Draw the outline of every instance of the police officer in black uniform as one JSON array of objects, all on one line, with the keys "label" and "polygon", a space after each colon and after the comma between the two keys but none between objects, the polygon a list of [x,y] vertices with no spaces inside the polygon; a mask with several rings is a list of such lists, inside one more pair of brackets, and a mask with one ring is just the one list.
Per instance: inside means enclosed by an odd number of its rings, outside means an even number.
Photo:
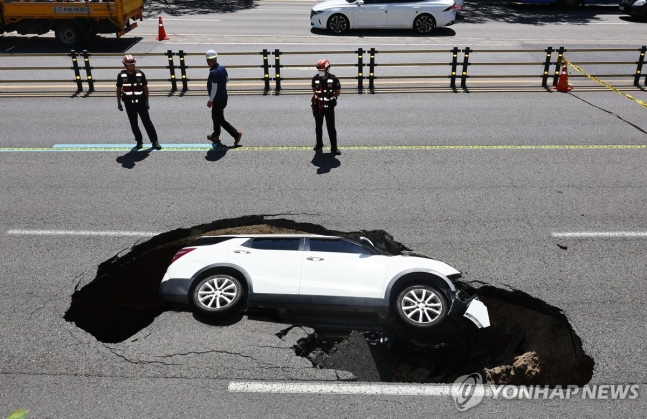
[{"label": "police officer in black uniform", "polygon": [[143,137],[138,125],[138,114],[141,119],[153,147],[157,150],[161,150],[155,128],[149,116],[149,92],[145,75],[142,71],[136,68],[136,60],[134,56],[130,55],[124,55],[122,62],[126,68],[118,74],[116,86],[117,86],[116,93],[119,111],[123,111],[121,100],[124,102],[132,131],[135,136],[137,150],[143,147]]},{"label": "police officer in black uniform", "polygon": [[325,117],[326,124],[331,146],[331,153],[335,155],[340,155],[337,145],[337,135],[335,125],[335,118],[334,109],[337,104],[337,99],[340,94],[341,86],[337,77],[329,72],[330,64],[328,60],[322,59],[315,65],[319,73],[312,78],[312,86],[313,94],[311,102],[312,109],[315,120],[316,144],[313,150],[320,151],[323,147],[323,142],[322,138],[323,132],[323,122]]}]

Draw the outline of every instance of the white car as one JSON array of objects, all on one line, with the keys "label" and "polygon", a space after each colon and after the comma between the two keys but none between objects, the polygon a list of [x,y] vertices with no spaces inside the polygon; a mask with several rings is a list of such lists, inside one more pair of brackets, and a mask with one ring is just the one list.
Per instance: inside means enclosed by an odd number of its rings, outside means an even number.
[{"label": "white car", "polygon": [[404,0],[326,0],[314,6],[311,11],[311,27],[328,30],[336,34],[344,33],[350,29],[369,28],[387,28],[400,29],[409,28],[420,34],[428,34],[436,28],[450,25],[455,22],[458,8],[454,0],[424,0],[418,1]]},{"label": "white car", "polygon": [[235,314],[247,307],[279,308],[319,314],[324,317],[329,313],[374,314],[378,323],[392,321],[391,313],[405,326],[418,330],[430,329],[443,323],[447,316],[464,317],[480,328],[489,326],[488,308],[475,297],[470,297],[456,288],[452,280],[460,277],[461,273],[445,263],[424,257],[406,255],[390,256],[378,251],[369,240],[363,237],[357,242],[340,237],[304,234],[284,235],[230,235],[201,237],[176,253],[160,285],[159,295],[162,302],[188,304],[203,315],[224,317]]}]

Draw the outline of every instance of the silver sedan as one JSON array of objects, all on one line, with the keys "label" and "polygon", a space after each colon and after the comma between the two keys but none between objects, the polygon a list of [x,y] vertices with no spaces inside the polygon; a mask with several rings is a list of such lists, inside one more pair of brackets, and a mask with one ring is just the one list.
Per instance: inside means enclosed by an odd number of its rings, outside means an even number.
[{"label": "silver sedan", "polygon": [[389,28],[398,29],[409,28],[420,34],[427,34],[437,27],[447,26],[455,22],[458,7],[454,0],[424,0],[420,1],[402,0],[326,0],[314,6],[311,12],[311,27],[319,29],[326,29],[338,35],[351,29],[366,28]]}]

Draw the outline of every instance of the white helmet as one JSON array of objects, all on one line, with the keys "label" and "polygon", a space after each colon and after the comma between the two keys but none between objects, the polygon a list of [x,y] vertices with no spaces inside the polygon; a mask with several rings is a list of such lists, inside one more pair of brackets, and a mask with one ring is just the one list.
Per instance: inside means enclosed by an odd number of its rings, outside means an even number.
[{"label": "white helmet", "polygon": [[124,65],[129,64],[135,64],[136,62],[136,60],[134,56],[129,54],[125,54],[122,60],[122,62]]}]

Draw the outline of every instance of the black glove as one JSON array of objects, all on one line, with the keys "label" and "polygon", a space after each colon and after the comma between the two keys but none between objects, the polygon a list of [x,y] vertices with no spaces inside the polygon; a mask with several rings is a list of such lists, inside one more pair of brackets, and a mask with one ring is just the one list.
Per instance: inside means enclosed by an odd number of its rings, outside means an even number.
[{"label": "black glove", "polygon": [[145,105],[146,110],[149,110],[150,108],[149,102],[147,99]]},{"label": "black glove", "polygon": [[120,101],[118,104],[118,109],[119,111],[123,111],[123,107]]}]

